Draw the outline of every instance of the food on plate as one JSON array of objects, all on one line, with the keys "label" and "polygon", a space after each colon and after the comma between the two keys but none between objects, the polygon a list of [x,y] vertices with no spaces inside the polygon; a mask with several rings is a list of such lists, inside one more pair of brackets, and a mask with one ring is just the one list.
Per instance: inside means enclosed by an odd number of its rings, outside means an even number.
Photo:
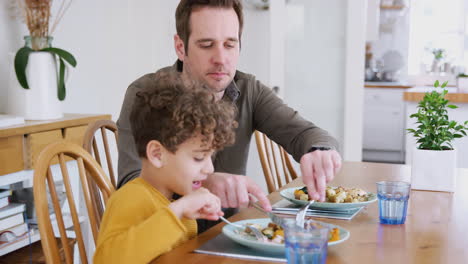
[{"label": "food on plate", "polygon": [[[244,231],[245,233],[249,235],[254,236],[254,235],[249,226],[252,226],[262,231],[260,232],[266,237],[265,241],[274,243],[279,244],[284,244],[284,231],[282,227],[273,223],[269,223],[267,227],[264,227],[258,224],[247,224],[247,226]],[[340,240],[340,232],[338,228],[332,228],[329,233],[329,242],[337,241]],[[322,226],[321,224],[317,223],[313,223],[316,228],[321,228]]]},{"label": "food on plate", "polygon": [[329,237],[329,242],[332,242],[340,240],[340,233],[338,228],[335,228],[331,229]]},{"label": "food on plate", "polygon": [[[357,188],[353,188],[349,189],[342,187],[334,187],[326,186],[326,197],[325,201],[333,203],[352,203],[368,201],[369,196],[367,192],[361,189]],[[308,201],[310,198],[307,191],[307,187],[303,187],[294,191],[294,195],[295,199],[300,200]]]}]

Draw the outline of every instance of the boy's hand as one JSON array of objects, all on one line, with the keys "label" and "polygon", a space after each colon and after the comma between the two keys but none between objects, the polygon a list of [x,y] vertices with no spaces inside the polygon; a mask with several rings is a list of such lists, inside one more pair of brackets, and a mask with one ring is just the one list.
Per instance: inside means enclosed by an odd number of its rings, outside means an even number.
[{"label": "boy's hand", "polygon": [[204,188],[201,188],[185,196],[170,204],[169,207],[179,218],[196,219],[218,220],[220,215],[221,216],[224,214],[221,210],[221,203],[219,198]]}]

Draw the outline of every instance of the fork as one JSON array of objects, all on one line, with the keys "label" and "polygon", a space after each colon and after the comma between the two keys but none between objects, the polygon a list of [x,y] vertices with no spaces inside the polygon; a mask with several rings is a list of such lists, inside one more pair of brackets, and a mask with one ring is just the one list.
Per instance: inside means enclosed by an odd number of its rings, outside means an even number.
[{"label": "fork", "polygon": [[301,207],[298,212],[296,216],[296,225],[302,228],[304,228],[305,218],[307,211],[310,205],[314,203],[315,201],[316,200],[311,200],[306,204]]},{"label": "fork", "polygon": [[231,225],[239,229],[244,230],[245,230],[247,226],[254,234],[257,240],[264,241],[265,241],[265,237],[261,232],[261,231],[257,229],[257,228],[253,226],[249,226],[245,225],[245,226],[237,224],[231,222],[225,218],[221,216],[220,215],[220,219],[227,224]]}]

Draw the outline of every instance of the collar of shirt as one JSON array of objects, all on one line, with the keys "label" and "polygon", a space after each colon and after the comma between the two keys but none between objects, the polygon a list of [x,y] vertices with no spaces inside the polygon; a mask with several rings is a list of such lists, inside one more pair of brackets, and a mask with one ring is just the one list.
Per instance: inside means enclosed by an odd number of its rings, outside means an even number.
[{"label": "collar of shirt", "polygon": [[[237,86],[234,80],[232,80],[225,90],[225,92],[223,96],[223,100],[229,99],[233,102],[234,102],[238,99],[240,95],[240,91]],[[179,60],[178,59],[174,65],[173,64],[173,69],[179,72],[182,72],[183,70],[183,62]]]}]

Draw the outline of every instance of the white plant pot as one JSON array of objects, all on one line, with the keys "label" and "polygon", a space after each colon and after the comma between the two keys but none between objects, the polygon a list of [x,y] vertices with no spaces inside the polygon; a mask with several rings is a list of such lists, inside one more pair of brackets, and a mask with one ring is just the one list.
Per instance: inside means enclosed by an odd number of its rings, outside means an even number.
[{"label": "white plant pot", "polygon": [[14,68],[14,54],[10,54],[10,82],[8,94],[8,102],[7,113],[18,116],[22,116],[27,120],[42,120],[57,119],[63,117],[62,104],[57,95],[57,82],[58,78],[57,71],[56,62],[53,55],[48,52],[32,52],[29,56],[26,73],[28,84],[30,89],[23,89],[17,80]]},{"label": "white plant pot", "polygon": [[468,78],[466,77],[459,77],[458,76],[457,81],[458,92],[463,93],[468,93]]},{"label": "white plant pot", "polygon": [[456,181],[456,150],[445,150],[441,151],[429,150],[413,149],[413,153],[411,181],[411,185],[412,189],[437,191],[454,192]]}]

